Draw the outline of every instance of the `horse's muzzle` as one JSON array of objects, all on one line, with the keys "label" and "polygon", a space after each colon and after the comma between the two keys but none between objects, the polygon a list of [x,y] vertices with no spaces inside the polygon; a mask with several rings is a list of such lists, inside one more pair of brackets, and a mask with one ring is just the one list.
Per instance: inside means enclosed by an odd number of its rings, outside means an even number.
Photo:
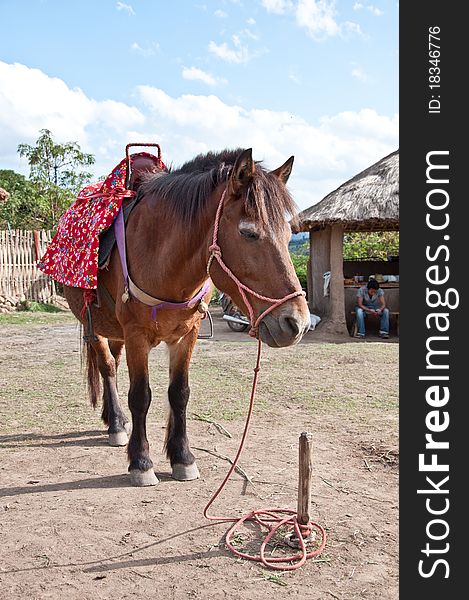
[{"label": "horse's muzzle", "polygon": [[265,316],[259,324],[259,338],[270,347],[277,347],[275,348],[290,346],[298,343],[306,332],[309,330],[310,322],[308,313],[308,318],[301,312],[282,312],[278,315],[271,313]]}]

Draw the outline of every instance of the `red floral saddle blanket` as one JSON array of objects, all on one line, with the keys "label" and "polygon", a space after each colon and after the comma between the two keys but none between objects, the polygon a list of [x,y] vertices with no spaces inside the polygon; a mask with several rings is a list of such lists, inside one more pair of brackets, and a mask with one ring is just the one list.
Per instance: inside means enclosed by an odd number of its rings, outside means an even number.
[{"label": "red floral saddle blanket", "polygon": [[[75,201],[60,219],[56,233],[43,256],[38,263],[38,268],[58,282],[68,286],[87,289],[97,289],[97,283],[99,246],[99,236],[113,224],[124,199],[135,196],[135,191],[128,190],[125,186],[127,175],[127,162],[124,158],[105,180],[89,185],[80,191]],[[161,159],[146,152],[141,152],[130,156],[130,166],[138,158],[150,158],[158,170],[167,170]]]}]

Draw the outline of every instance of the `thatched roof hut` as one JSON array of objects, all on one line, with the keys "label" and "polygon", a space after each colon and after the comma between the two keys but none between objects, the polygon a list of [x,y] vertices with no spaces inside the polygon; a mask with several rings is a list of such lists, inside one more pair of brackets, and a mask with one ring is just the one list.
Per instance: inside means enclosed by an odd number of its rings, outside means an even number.
[{"label": "thatched roof hut", "polygon": [[[294,227],[296,231],[310,231],[310,258],[308,272],[308,300],[311,312],[318,314],[323,318],[322,327],[337,333],[346,333],[346,326],[356,301],[356,290],[344,282],[343,237],[345,232],[395,231],[399,229],[399,151],[397,150],[369,167],[346,182],[315,205],[301,212]],[[393,305],[392,311],[398,310],[398,289],[389,289],[387,295],[388,306]],[[371,273],[392,272],[388,270],[383,271],[383,265],[370,264]],[[324,278],[328,273],[330,277],[329,289],[325,289]]]},{"label": "thatched roof hut", "polygon": [[334,224],[343,226],[344,231],[376,231],[383,230],[390,231],[399,229],[399,149],[392,153],[353,177],[323,199],[318,203],[300,213],[298,217],[298,222],[295,228],[298,231],[312,231],[321,229]]}]

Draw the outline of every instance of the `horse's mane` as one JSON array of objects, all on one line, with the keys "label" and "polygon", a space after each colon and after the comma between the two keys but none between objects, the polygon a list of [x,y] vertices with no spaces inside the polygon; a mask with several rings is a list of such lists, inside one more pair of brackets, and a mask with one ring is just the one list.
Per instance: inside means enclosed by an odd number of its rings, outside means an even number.
[{"label": "horse's mane", "polygon": [[[242,148],[223,150],[217,153],[210,152],[199,155],[166,175],[152,176],[141,186],[141,196],[156,195],[158,202],[165,202],[166,208],[174,218],[179,219],[187,227],[195,226],[204,214],[208,200],[216,187],[221,183],[227,181],[237,158],[243,152]],[[269,228],[277,229],[284,221],[287,215],[293,216],[298,210],[289,192],[279,179],[264,168],[260,162],[256,162],[254,178],[245,197],[245,214],[254,220],[264,229]]]}]

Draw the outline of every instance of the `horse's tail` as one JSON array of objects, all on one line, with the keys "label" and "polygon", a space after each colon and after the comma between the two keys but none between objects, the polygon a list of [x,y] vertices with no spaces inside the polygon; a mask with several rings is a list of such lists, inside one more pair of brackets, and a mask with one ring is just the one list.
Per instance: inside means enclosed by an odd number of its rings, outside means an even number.
[{"label": "horse's tail", "polygon": [[90,343],[82,343],[82,361],[86,366],[86,372],[87,384],[89,399],[94,409],[96,407],[101,396],[101,391],[100,374],[98,366],[98,356],[96,351]]}]

